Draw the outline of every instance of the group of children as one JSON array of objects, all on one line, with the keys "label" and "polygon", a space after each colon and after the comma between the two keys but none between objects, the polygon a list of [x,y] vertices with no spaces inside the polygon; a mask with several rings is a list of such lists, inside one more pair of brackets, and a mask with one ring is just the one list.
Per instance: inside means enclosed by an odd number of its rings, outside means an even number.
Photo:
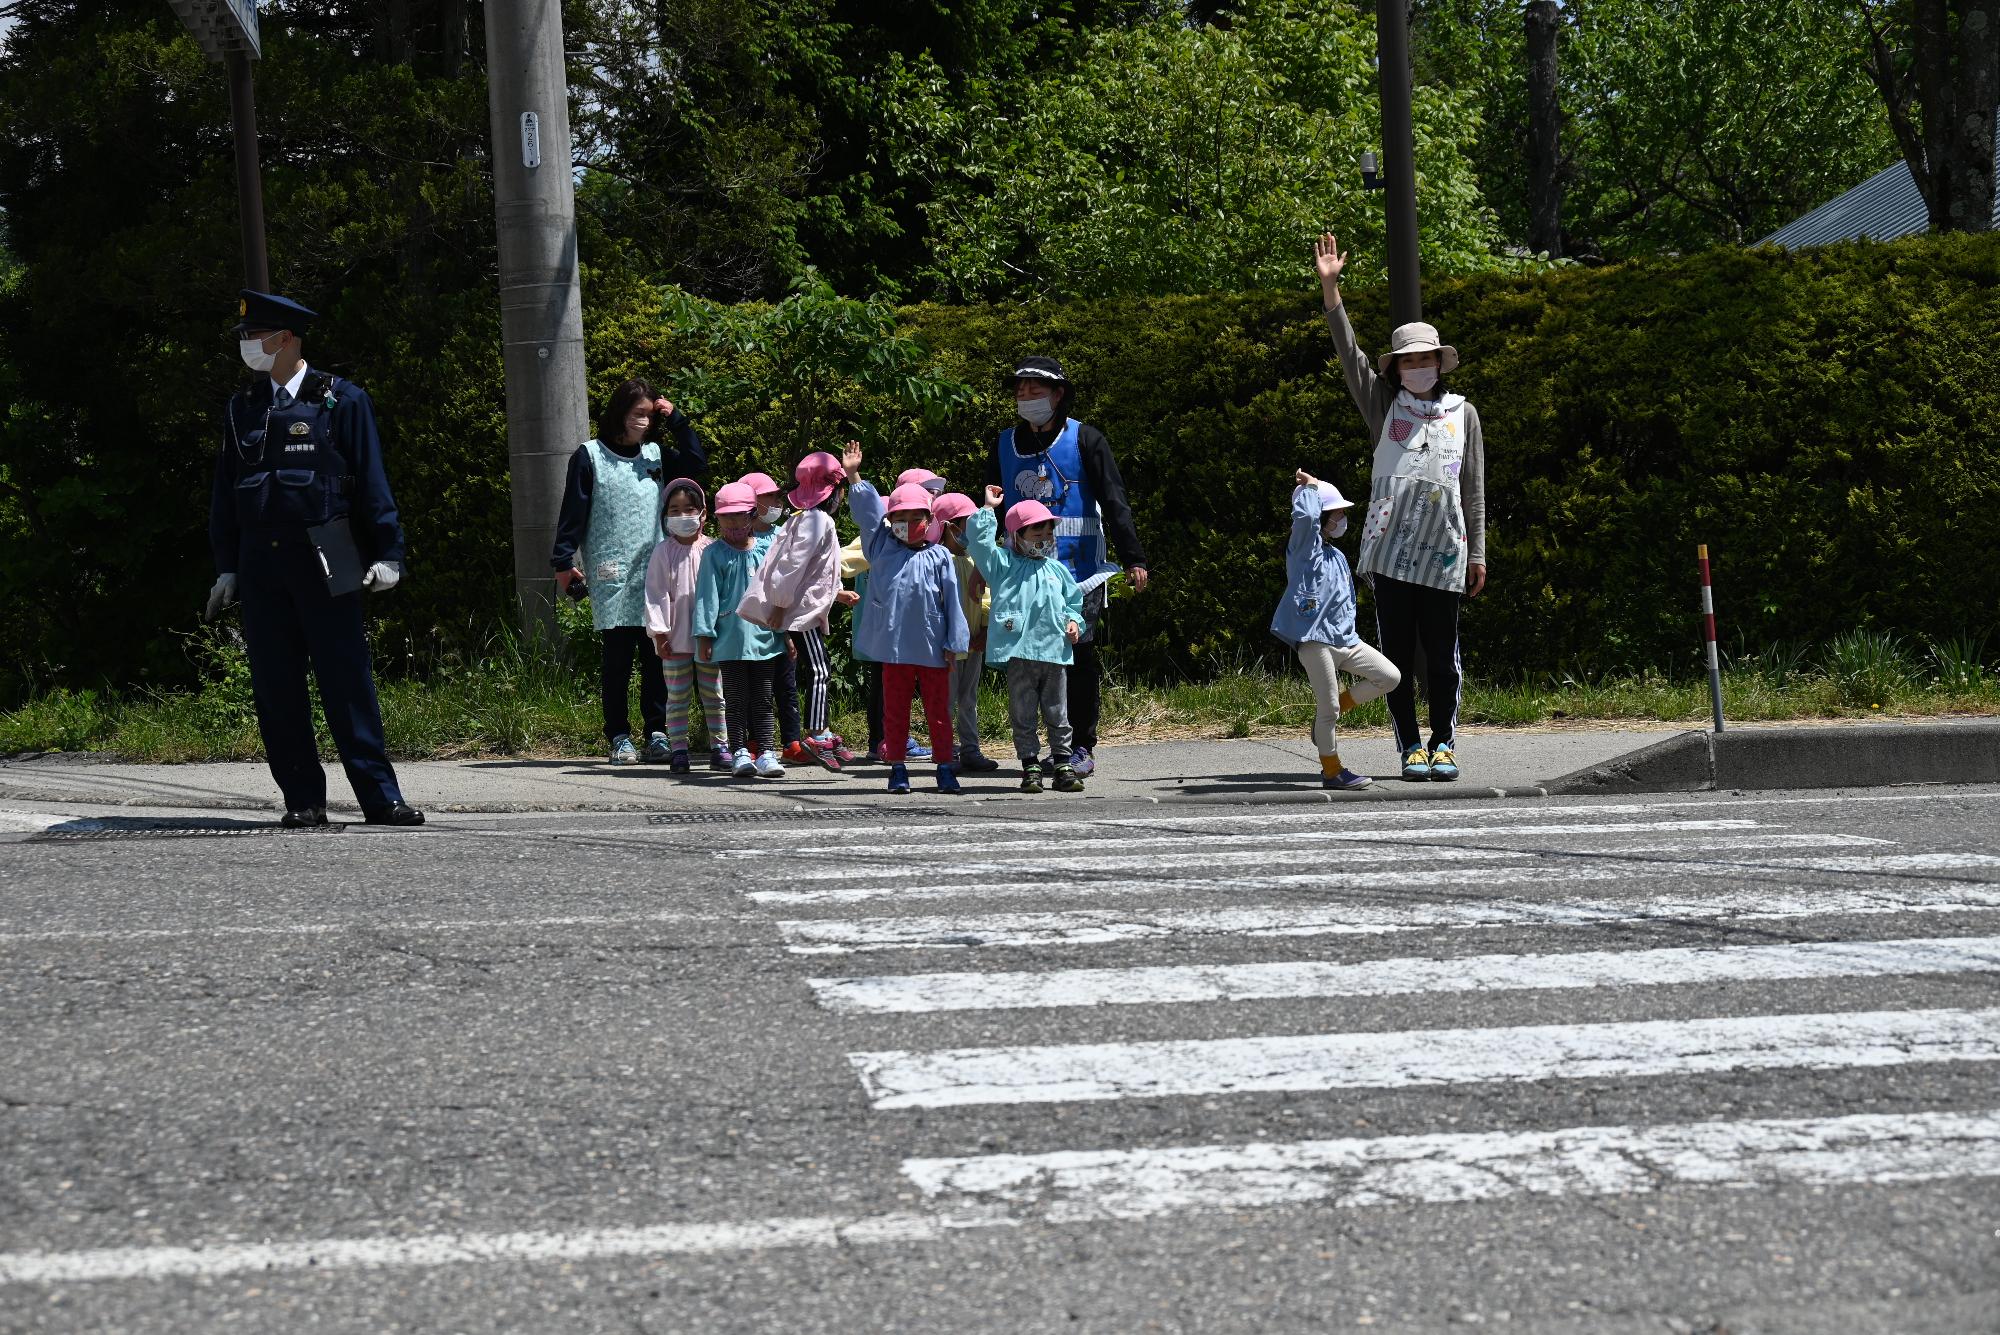
[{"label": "group of children", "polygon": [[[871,758],[888,763],[890,792],[909,793],[909,760],[932,757],[939,792],[959,794],[958,771],[997,769],[978,749],[977,684],[983,664],[1005,668],[1010,720],[1025,792],[1083,790],[1072,764],[1064,671],[1081,632],[1084,599],[1070,570],[1055,558],[1055,516],[1040,501],[1024,500],[999,517],[1002,489],[988,486],[981,505],[925,469],[906,470],[886,497],[859,476],[863,451],[850,441],[842,458],[816,451],[798,462],[790,491],[756,472],[717,488],[713,500],[714,538],[705,532],[711,506],[697,482],[677,477],[662,486],[662,535],[646,562],[644,623],[663,666],[666,694],[663,744],[675,773],[690,771],[689,724],[698,695],[711,739],[710,767],[743,778],[781,778],[788,762],[838,770],[857,759],[830,727],[827,631],[834,606],[852,608],[854,654],[870,664]],[[929,750],[913,747],[909,736],[912,698],[920,701],[930,739]],[[833,518],[846,502],[860,535],[844,552]],[[1051,758],[1040,760],[1040,727],[1046,724]]]}]

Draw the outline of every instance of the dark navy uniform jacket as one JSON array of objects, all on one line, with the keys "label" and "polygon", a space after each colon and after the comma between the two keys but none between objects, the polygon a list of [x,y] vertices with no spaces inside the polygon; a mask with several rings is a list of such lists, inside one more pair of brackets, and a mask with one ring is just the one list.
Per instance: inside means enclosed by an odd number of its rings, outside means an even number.
[{"label": "dark navy uniform jacket", "polygon": [[363,564],[404,561],[404,535],[383,464],[381,444],[370,398],[360,386],[308,366],[296,402],[274,409],[274,385],[265,375],[228,401],[212,491],[209,532],[217,573],[238,573],[245,537],[301,536],[306,527],[349,516]]}]

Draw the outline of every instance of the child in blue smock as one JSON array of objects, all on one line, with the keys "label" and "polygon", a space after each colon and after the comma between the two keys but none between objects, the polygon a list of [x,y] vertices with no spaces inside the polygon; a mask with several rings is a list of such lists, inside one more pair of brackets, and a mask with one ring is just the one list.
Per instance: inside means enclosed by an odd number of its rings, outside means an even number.
[{"label": "child in blue smock", "polygon": [[734,777],[782,778],[786,770],[773,747],[774,693],[778,662],[787,651],[781,633],[737,616],[736,610],[770,544],[769,531],[760,536],[754,530],[756,499],[752,488],[738,481],[717,489],[714,506],[720,538],[704,550],[697,579],[692,627],[699,660],[719,664]]},{"label": "child in blue smock", "polygon": [[[1333,542],[1346,532],[1351,504],[1333,484],[1321,482],[1301,469],[1296,472],[1287,560],[1288,587],[1271,621],[1272,633],[1294,647],[1316,694],[1316,710],[1312,732],[1320,758],[1323,787],[1355,791],[1369,786],[1372,779],[1344,768],[1337,751],[1336,722],[1342,712],[1394,690],[1401,674],[1385,655],[1360,641],[1355,629],[1355,589],[1347,557]],[[1337,672],[1345,672],[1357,682],[1350,690],[1339,690]]]},{"label": "child in blue smock", "polygon": [[1067,711],[1067,673],[1083,623],[1083,595],[1067,564],[1055,558],[1055,517],[1041,501],[1023,500],[1007,511],[1008,544],[998,543],[996,513],[1006,494],[1000,486],[985,488],[985,507],[972,517],[967,534],[968,553],[992,592],[988,618],[986,661],[1007,672],[1010,725],[1022,767],[1021,792],[1041,793],[1043,776],[1039,760],[1039,724],[1047,723],[1056,791],[1080,792],[1085,784],[1072,765],[1072,732]]},{"label": "child in blue smock", "polygon": [[[871,484],[856,478],[849,493],[849,508],[859,528],[870,571],[866,601],[856,622],[856,651],[883,664],[884,756],[892,766],[888,787],[894,793],[911,791],[906,765],[911,695],[920,694],[941,792],[959,794],[950,712],[949,665],[953,656],[967,651],[971,633],[960,602],[957,574],[949,551],[929,541],[933,497],[920,482],[897,486],[886,503]],[[849,452],[859,465],[858,448]]]}]

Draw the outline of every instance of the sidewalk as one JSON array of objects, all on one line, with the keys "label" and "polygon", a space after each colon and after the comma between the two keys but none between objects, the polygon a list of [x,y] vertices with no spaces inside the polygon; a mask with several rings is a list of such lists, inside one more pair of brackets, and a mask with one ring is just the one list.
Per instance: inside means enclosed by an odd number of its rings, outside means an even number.
[{"label": "sidewalk", "polygon": [[[1386,739],[1357,739],[1346,759],[1379,779],[1374,788],[1360,794],[1328,793],[1319,786],[1317,761],[1309,740],[1206,740],[1103,747],[1086,793],[1025,798],[1014,790],[1019,775],[1010,762],[995,774],[963,776],[968,798],[1041,802],[1150,799],[1169,802],[1296,802],[1418,800],[1539,795],[1535,788],[1555,777],[1597,766],[1672,735],[1657,730],[1496,731],[1467,736],[1458,754],[1464,777],[1456,783],[1405,783],[1396,778],[1395,757]],[[401,762],[397,772],[408,801],[432,812],[651,811],[702,808],[932,804],[942,799],[929,788],[931,766],[912,766],[915,794],[895,798],[886,792],[887,767],[862,764],[840,774],[794,768],[783,780],[745,781],[703,771],[676,777],[663,766],[613,767],[600,758]],[[128,764],[67,755],[0,761],[0,802],[180,810],[278,810],[277,791],[262,763]],[[329,809],[352,814],[357,809],[337,765],[328,765]]]}]

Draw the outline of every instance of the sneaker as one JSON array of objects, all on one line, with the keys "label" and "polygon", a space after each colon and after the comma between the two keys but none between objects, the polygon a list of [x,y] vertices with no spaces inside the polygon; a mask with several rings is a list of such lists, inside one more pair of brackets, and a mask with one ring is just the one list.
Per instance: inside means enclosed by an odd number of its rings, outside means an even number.
[{"label": "sneaker", "polygon": [[647,763],[666,763],[670,761],[673,753],[667,737],[664,733],[656,732],[651,734],[640,758]]},{"label": "sneaker", "polygon": [[936,786],[939,792],[952,795],[962,795],[963,789],[958,780],[955,765],[948,763],[940,763],[936,768]]},{"label": "sneaker", "polygon": [[963,750],[959,753],[958,768],[968,772],[983,773],[996,771],[1000,764],[977,750]]},{"label": "sneaker", "polygon": [[912,738],[907,745],[906,752],[906,760],[930,760],[933,756],[932,749],[926,744]]},{"label": "sneaker", "polygon": [[673,773],[680,774],[688,774],[691,770],[691,759],[688,750],[684,747],[673,750],[670,757],[670,768]]},{"label": "sneaker", "polygon": [[[837,753],[833,739],[809,736],[803,739],[802,746],[807,761],[821,765],[832,772],[840,772],[843,763]],[[787,761],[791,760],[788,752]]]},{"label": "sneaker", "polygon": [[850,750],[841,736],[837,734],[831,734],[831,741],[830,754],[843,765],[853,763],[856,758],[854,753]]},{"label": "sneaker", "polygon": [[1066,765],[1058,765],[1055,770],[1054,787],[1056,791],[1067,793],[1084,791],[1085,784],[1074,763]]},{"label": "sneaker", "polygon": [[1071,753],[1070,764],[1078,778],[1086,778],[1094,772],[1094,761],[1090,748],[1084,747],[1074,747]]},{"label": "sneaker", "polygon": [[756,769],[755,762],[747,749],[739,749],[734,752],[731,768],[732,777],[741,778],[755,777]]},{"label": "sneaker", "polygon": [[1356,773],[1350,769],[1343,767],[1336,775],[1323,776],[1322,782],[1323,788],[1350,791],[1356,791],[1370,787],[1373,781],[1369,776]]},{"label": "sneaker", "polygon": [[732,752],[723,744],[717,743],[712,748],[708,767],[711,771],[729,773],[733,771],[734,763]]},{"label": "sneaker", "polygon": [[1448,747],[1439,747],[1430,752],[1430,778],[1440,781],[1453,781],[1459,777],[1459,769],[1456,765],[1452,748]]},{"label": "sneaker", "polygon": [[784,777],[786,771],[783,763],[775,751],[765,750],[757,756],[753,765],[754,775],[759,778],[772,779]]},{"label": "sneaker", "polygon": [[1424,781],[1429,779],[1431,774],[1429,753],[1424,747],[1414,747],[1404,752],[1402,756],[1401,778],[1410,781]]},{"label": "sneaker", "polygon": [[636,764],[639,760],[639,752],[629,735],[621,734],[611,740],[608,758],[610,764],[617,765]]},{"label": "sneaker", "polygon": [[887,763],[882,753],[882,745],[878,743],[870,746],[865,754],[865,763],[872,764],[880,764]]},{"label": "sneaker", "polygon": [[1039,794],[1044,791],[1042,783],[1043,768],[1038,761],[1032,760],[1023,763],[1020,790],[1025,793]]},{"label": "sneaker", "polygon": [[898,763],[892,765],[888,781],[888,792],[895,794],[907,794],[912,791],[906,765]]}]

